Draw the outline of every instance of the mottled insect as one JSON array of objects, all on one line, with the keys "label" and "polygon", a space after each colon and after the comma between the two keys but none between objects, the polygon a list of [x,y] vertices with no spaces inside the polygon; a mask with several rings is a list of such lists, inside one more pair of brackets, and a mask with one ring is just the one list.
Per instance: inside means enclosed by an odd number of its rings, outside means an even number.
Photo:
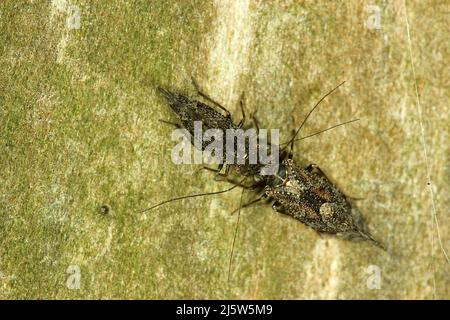
[{"label": "mottled insect", "polygon": [[382,245],[371,236],[361,215],[356,207],[352,205],[348,199],[330,179],[329,180],[319,167],[315,165],[310,165],[305,168],[301,168],[295,165],[292,159],[285,159],[282,164],[282,174],[278,177],[278,181],[273,180],[272,185],[265,185],[265,195],[275,201],[272,207],[277,212],[288,215],[310,227],[320,233],[331,234],[349,240],[367,240],[384,249]]},{"label": "mottled insect", "polygon": [[[226,176],[230,167],[236,168],[237,174],[245,177],[238,183],[231,180],[233,186],[225,190],[214,192],[189,195],[169,199],[142,211],[147,211],[173,201],[189,198],[224,193],[232,190],[239,186],[243,188],[241,194],[235,230],[232,242],[228,268],[228,280],[230,280],[234,249],[239,227],[241,209],[262,200],[274,201],[272,206],[275,211],[285,214],[305,224],[319,233],[334,235],[349,240],[367,240],[384,249],[382,245],[371,236],[363,219],[357,208],[353,206],[347,197],[325,175],[317,166],[313,165],[303,168],[296,166],[292,159],[294,142],[334,128],[336,125],[306,137],[295,139],[310,115],[324,99],[339,87],[342,83],[320,99],[307,115],[293,136],[285,145],[291,145],[289,153],[285,148],[281,149],[280,158],[282,162],[279,166],[277,174],[268,176],[260,174],[261,164],[251,165],[247,163],[243,165],[226,165]],[[235,125],[232,120],[231,115],[226,109],[203,93],[202,94],[196,85],[197,90],[202,97],[208,100],[225,112],[225,116],[206,104],[171,91],[159,88],[182,124],[173,124],[179,128],[184,127],[194,138],[194,121],[202,121],[203,126],[207,129],[217,129],[222,130],[243,128],[245,119],[245,115],[242,102],[241,105],[243,117],[239,124]],[[243,193],[245,189],[250,189],[260,196],[242,206]],[[249,176],[253,177],[253,182],[249,187],[242,184]],[[206,146],[202,140],[202,151]],[[190,140],[192,144],[196,145],[194,140]],[[219,165],[218,172],[223,168]],[[357,121],[358,119],[347,122]]]},{"label": "mottled insect", "polygon": [[[240,105],[242,114],[242,118],[238,124],[234,124],[231,114],[227,109],[204,93],[199,88],[195,81],[192,80],[194,86],[201,97],[225,113],[225,115],[209,105],[195,99],[186,96],[180,93],[171,91],[160,87],[158,89],[165,98],[173,112],[175,113],[180,121],[181,124],[164,121],[177,127],[186,129],[189,134],[190,141],[195,146],[200,146],[203,151],[210,142],[202,140],[200,136],[196,136],[194,130],[195,122],[199,121],[202,125],[202,130],[216,129],[222,132],[222,136],[226,137],[226,130],[236,130],[236,135],[243,135],[244,133],[238,129],[243,129],[246,119],[243,101],[243,95],[240,100]],[[236,149],[232,150],[233,155],[233,159],[232,163],[226,163],[225,158],[222,163],[218,166],[217,170],[206,167],[203,168],[217,173],[217,176],[227,177],[231,169],[239,176],[249,177],[250,176],[259,176],[264,164],[259,162],[253,163],[249,162],[250,154],[250,147],[246,143],[243,152],[243,158],[241,162],[238,161],[239,154]],[[258,153],[262,145],[267,148],[268,142],[260,140],[258,134],[256,137],[256,153]],[[256,127],[256,130],[259,131],[255,115],[253,114],[252,119]],[[222,138],[222,144],[224,150],[227,143]],[[220,173],[225,164],[225,174]],[[201,141],[196,141],[196,139],[201,139]]]},{"label": "mottled insect", "polygon": [[[242,127],[243,121],[237,125],[234,124],[232,120],[231,115],[226,109],[217,103],[214,102],[216,105],[226,112],[226,116],[222,114],[203,102],[196,100],[179,93],[170,91],[160,87],[158,89],[166,99],[170,107],[178,117],[182,125],[165,121],[164,122],[174,125],[179,128],[184,128],[189,132],[192,139],[192,143],[195,147],[194,138],[194,121],[201,121],[205,130],[212,129],[216,129],[225,131],[227,129],[237,129]],[[206,149],[207,142],[201,140],[202,150]]]},{"label": "mottled insect", "polygon": [[[245,186],[239,183],[228,189],[216,192],[191,195],[170,199],[143,211],[150,210],[168,202],[199,196],[217,194],[227,192],[239,186],[252,190],[258,194],[264,192],[261,196],[244,205],[240,203],[239,210],[230,258],[229,269],[230,273],[234,245],[239,225],[240,209],[251,205],[263,199],[275,200],[273,207],[276,211],[286,214],[300,221],[320,233],[332,234],[350,240],[368,240],[382,247],[369,233],[358,210],[353,207],[345,195],[327,178],[317,166],[311,165],[304,169],[294,165],[292,158],[292,146],[294,142],[311,136],[296,139],[297,135],[311,114],[322,101],[339,87],[343,82],[320,99],[310,111],[291,139],[285,145],[292,145],[289,154],[283,147],[280,157],[283,160],[276,175],[262,176],[259,171],[262,165],[251,165],[247,163],[243,165],[227,165],[227,169],[231,166],[237,167],[237,173],[245,177],[253,176],[254,182],[249,186]],[[219,104],[198,90],[199,94],[226,112],[225,116],[208,105],[180,94],[159,87],[160,92],[164,95],[170,106],[180,119],[182,125],[193,137],[194,121],[201,121],[207,129],[218,129],[222,130],[243,128],[245,115],[242,107],[243,118],[238,125],[234,125],[229,112]],[[318,132],[312,135],[318,134],[344,124],[359,120],[356,119]],[[206,147],[203,143],[202,150]]]},{"label": "mottled insect", "polygon": [[[243,127],[245,120],[245,114],[242,100],[241,98],[240,103],[242,114],[242,119],[237,125],[233,123],[231,114],[227,109],[204,93],[199,88],[195,81],[192,79],[193,84],[198,94],[224,112],[225,116],[209,105],[197,100],[186,96],[180,93],[171,91],[158,86],[158,89],[165,98],[173,112],[176,114],[181,124],[164,121],[163,122],[171,124],[177,127],[186,129],[189,135],[192,145],[197,146],[201,146],[201,150],[205,150],[209,142],[202,139],[202,137],[197,137],[194,132],[194,126],[197,121],[201,122],[203,130],[208,130],[212,129],[219,130],[223,133],[228,129],[232,129],[237,130]],[[220,172],[224,164],[220,163],[217,172]],[[228,173],[230,167],[226,165],[226,172]],[[221,143],[225,146],[225,140]],[[201,141],[195,141],[196,138]]]}]

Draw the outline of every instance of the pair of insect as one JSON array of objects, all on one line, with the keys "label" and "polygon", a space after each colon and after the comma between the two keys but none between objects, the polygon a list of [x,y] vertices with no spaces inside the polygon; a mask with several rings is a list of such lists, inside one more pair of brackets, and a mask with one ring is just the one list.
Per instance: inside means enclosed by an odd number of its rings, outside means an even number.
[{"label": "pair of insect", "polygon": [[[309,112],[293,136],[280,151],[281,164],[274,175],[261,175],[262,163],[252,163],[248,161],[249,155],[245,154],[246,161],[240,164],[235,162],[222,164],[216,169],[204,168],[216,172],[216,177],[220,177],[232,183],[233,187],[221,191],[183,196],[169,199],[140,212],[148,211],[170,202],[195,197],[225,193],[237,187],[242,187],[242,192],[246,189],[251,189],[259,196],[246,204],[242,205],[242,194],[239,205],[238,214],[229,263],[229,275],[231,267],[234,245],[238,229],[241,209],[263,200],[273,201],[272,208],[277,212],[287,215],[310,227],[321,234],[329,234],[350,240],[366,240],[384,249],[383,245],[372,237],[360,213],[350,200],[322,171],[319,167],[313,164],[303,168],[295,164],[293,160],[293,148],[294,142],[358,120],[358,119],[339,124],[303,138],[296,138],[301,129],[311,114],[325,98],[334,92],[343,82],[322,97]],[[186,129],[194,146],[194,121],[201,121],[204,128],[219,130],[223,132],[228,129],[240,129],[244,127],[246,116],[241,98],[242,119],[238,124],[234,124],[230,112],[221,105],[199,90],[198,85],[193,81],[199,95],[218,109],[200,101],[166,89],[158,88],[179,120],[179,123],[164,122]],[[244,176],[242,180],[237,182],[228,177],[231,169],[239,176]],[[253,180],[249,186],[244,183],[247,179]],[[252,117],[257,128],[259,130],[256,118]],[[203,141],[201,147],[205,149],[206,145]],[[225,164],[225,174],[221,172]],[[286,150],[289,145],[291,150]]]}]

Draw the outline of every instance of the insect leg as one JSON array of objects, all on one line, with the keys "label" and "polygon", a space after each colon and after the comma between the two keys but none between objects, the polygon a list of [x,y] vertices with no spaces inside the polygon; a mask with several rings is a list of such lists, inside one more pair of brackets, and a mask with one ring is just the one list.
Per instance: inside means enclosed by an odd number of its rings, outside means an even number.
[{"label": "insect leg", "polygon": [[205,170],[210,171],[216,173],[215,177],[215,181],[225,181],[238,186],[245,189],[251,189],[254,187],[252,186],[248,186],[229,178],[227,174],[220,173],[220,170],[207,167],[202,167],[202,168],[198,170]]},{"label": "insect leg", "polygon": [[[290,146],[289,151],[287,157],[289,159],[293,159],[294,149],[294,141],[293,139],[290,143]],[[293,130],[292,131],[295,135],[295,130]]]},{"label": "insect leg", "polygon": [[202,92],[193,77],[191,77],[192,82],[198,94],[221,109],[226,113],[227,117],[231,118],[231,113],[224,107],[219,103],[214,100],[206,94]]},{"label": "insect leg", "polygon": [[[277,201],[273,203],[272,208],[275,212],[283,214],[287,214],[282,205]],[[288,214],[290,217],[291,215]]]},{"label": "insect leg", "polygon": [[259,122],[256,117],[256,115],[257,111],[256,111],[252,113],[251,117],[256,128],[257,134],[259,134],[260,127]]},{"label": "insect leg", "polygon": [[239,103],[240,105],[242,114],[242,118],[238,125],[238,128],[242,128],[245,122],[246,116],[244,108],[244,93],[242,93]]},{"label": "insect leg", "polygon": [[241,206],[241,207],[234,210],[229,214],[234,214],[236,212],[240,209],[243,209],[252,205],[266,198],[267,196],[264,194],[259,197]]},{"label": "insect leg", "polygon": [[204,166],[198,169],[196,172],[198,172],[202,170],[205,170],[213,172],[218,173],[220,172],[223,166],[223,164],[220,164],[218,168],[216,169]]},{"label": "insect leg", "polygon": [[173,122],[168,121],[161,119],[159,121],[164,123],[167,124],[172,125],[179,129],[183,128],[180,124]]}]

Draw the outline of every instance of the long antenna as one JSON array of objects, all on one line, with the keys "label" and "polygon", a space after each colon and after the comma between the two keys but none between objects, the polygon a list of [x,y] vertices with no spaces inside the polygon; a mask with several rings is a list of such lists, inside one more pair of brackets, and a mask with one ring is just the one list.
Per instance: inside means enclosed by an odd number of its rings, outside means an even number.
[{"label": "long antenna", "polygon": [[[142,210],[137,213],[143,213],[154,209],[162,205],[170,202],[184,199],[189,198],[212,195],[228,192],[239,186],[238,184],[235,185],[225,190],[207,193],[195,194],[177,197],[169,199],[155,205],[143,210]],[[245,179],[245,178],[240,182],[241,184]]]},{"label": "long antenna", "polygon": [[300,131],[303,126],[306,122],[309,117],[312,113],[326,97],[330,95],[338,88],[346,82],[344,81],[341,83],[326,94],[319,100],[313,108],[312,108],[304,119],[300,126],[296,131],[293,137],[288,142],[284,143],[283,142],[283,146],[285,144],[289,145],[295,139],[297,135]]},{"label": "long antenna", "polygon": [[232,245],[229,262],[228,271],[228,275],[227,282],[229,282],[230,278],[231,269],[233,256],[235,243],[238,232],[240,218],[240,214],[242,205],[243,194],[244,194],[245,189],[242,189],[242,193],[241,194],[239,208],[238,213],[235,230],[233,240]]},{"label": "long antenna", "polygon": [[300,138],[295,139],[294,142],[297,141],[303,140],[314,136],[320,134],[338,127],[341,126],[355,122],[361,120],[359,119],[354,119],[332,126],[314,133],[306,136],[304,136]]}]

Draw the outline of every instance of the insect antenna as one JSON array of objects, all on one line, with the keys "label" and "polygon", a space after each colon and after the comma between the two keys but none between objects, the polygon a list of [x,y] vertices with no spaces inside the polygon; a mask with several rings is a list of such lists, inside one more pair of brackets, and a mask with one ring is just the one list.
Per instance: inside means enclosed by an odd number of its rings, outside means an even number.
[{"label": "insect antenna", "polygon": [[230,256],[228,268],[228,274],[227,281],[229,284],[233,256],[235,243],[238,232],[240,218],[240,214],[242,205],[243,196],[245,189],[242,189],[242,193],[241,194],[239,207],[236,224],[235,229]]},{"label": "insect antenna", "polygon": [[357,118],[357,119],[350,120],[333,126],[327,128],[319,131],[312,134],[295,139],[293,142],[303,140],[314,136],[320,134],[338,127],[341,126],[355,122],[361,120]]},{"label": "insect antenna", "polygon": [[[288,145],[295,139],[297,135],[300,131],[306,122],[309,117],[312,113],[320,104],[324,99],[330,95],[337,89],[346,82],[344,81],[331,90],[320,99],[315,105],[308,113],[304,119],[300,126],[296,131],[293,137],[287,142],[281,144],[284,145],[284,144]],[[283,150],[288,146],[286,146],[281,149]]]},{"label": "insect antenna", "polygon": [[[356,119],[355,119],[340,123],[327,128],[323,129],[312,134],[295,139],[295,140],[282,143],[279,144],[279,146],[287,145],[290,143],[297,141],[303,140],[320,134],[325,132],[336,128],[341,126],[355,122],[361,120],[358,118]],[[281,149],[284,150],[284,148]]]},{"label": "insect antenna", "polygon": [[[157,204],[145,209],[138,212],[139,213],[143,213],[154,209],[164,204],[184,199],[198,197],[202,196],[206,196],[224,193],[228,192],[239,186],[239,184],[237,184],[227,189],[214,192],[195,194],[189,195],[172,198],[161,202]],[[240,183],[244,182],[244,178]]]}]

